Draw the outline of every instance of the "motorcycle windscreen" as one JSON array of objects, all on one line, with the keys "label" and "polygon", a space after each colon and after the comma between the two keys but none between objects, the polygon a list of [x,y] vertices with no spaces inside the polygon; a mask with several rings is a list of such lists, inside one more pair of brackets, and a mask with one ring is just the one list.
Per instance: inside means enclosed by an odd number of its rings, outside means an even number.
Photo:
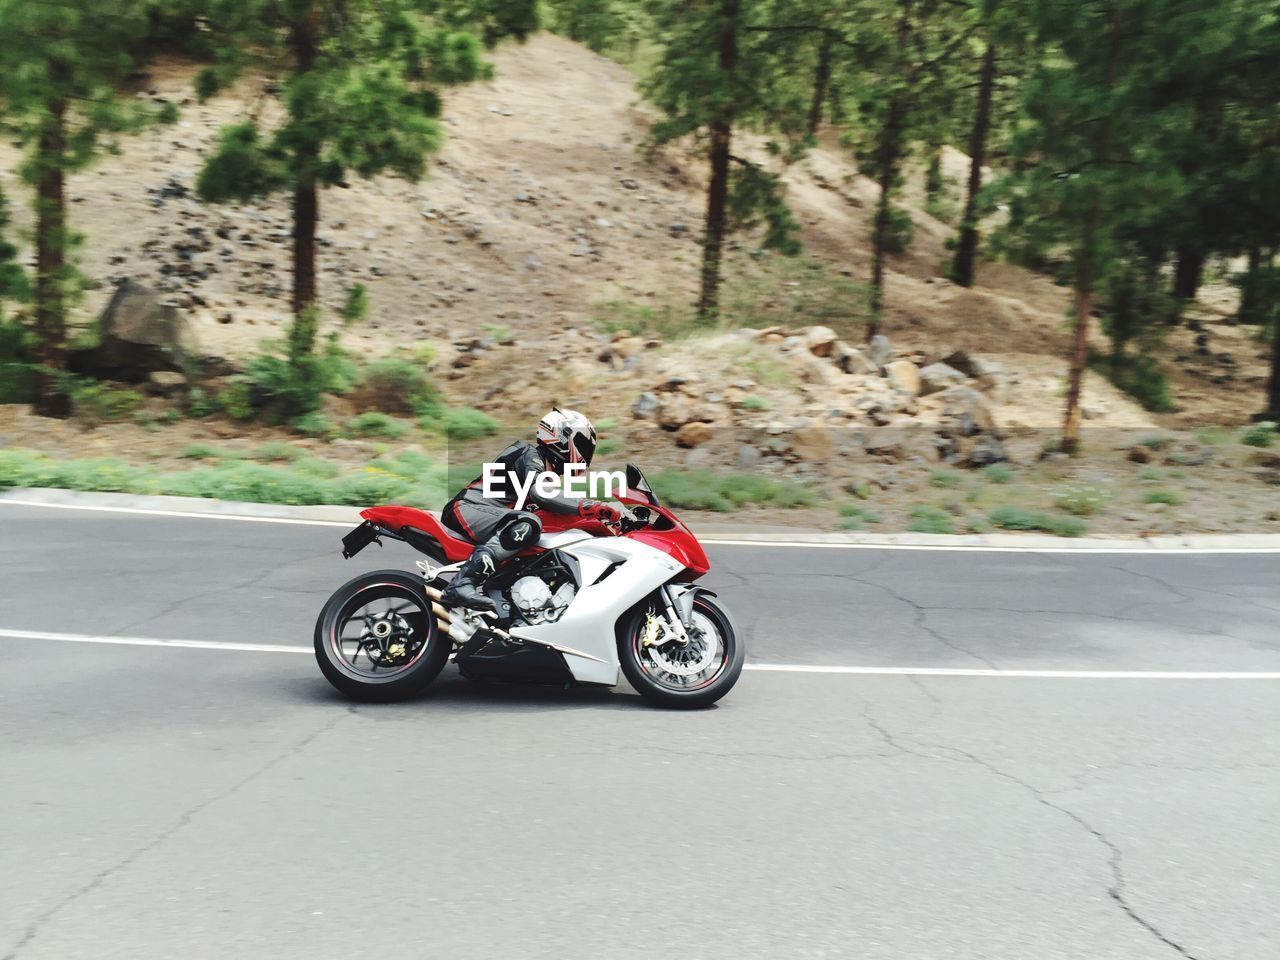
[{"label": "motorcycle windscreen", "polygon": [[634,463],[628,463],[625,474],[628,491],[632,496],[642,496],[651,506],[659,506],[658,500],[642,471]]}]

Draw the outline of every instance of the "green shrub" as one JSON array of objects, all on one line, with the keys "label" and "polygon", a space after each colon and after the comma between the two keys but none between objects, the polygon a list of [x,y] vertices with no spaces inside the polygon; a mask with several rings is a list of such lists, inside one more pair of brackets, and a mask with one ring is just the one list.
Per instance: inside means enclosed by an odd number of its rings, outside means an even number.
[{"label": "green shrub", "polygon": [[953,489],[958,486],[961,478],[959,474],[953,471],[943,470],[935,471],[930,475],[929,481],[930,485],[938,488],[949,489]]},{"label": "green shrub", "polygon": [[[0,319],[0,404],[30,403],[34,398],[35,386],[35,373],[33,368],[36,360],[34,340],[27,329],[19,322]],[[0,210],[0,220],[4,211]]]},{"label": "green shrub", "polygon": [[291,469],[298,474],[312,478],[324,480],[336,477],[340,472],[339,466],[333,462],[312,456],[303,456],[293,463]]},{"label": "green shrub", "polygon": [[606,438],[599,441],[597,445],[596,454],[600,456],[608,456],[613,454],[619,450],[622,442],[616,438]]},{"label": "green shrub", "polygon": [[741,399],[738,403],[739,408],[748,411],[764,411],[770,409],[770,405],[768,401],[756,396],[748,396]]},{"label": "green shrub", "polygon": [[147,471],[143,468],[134,467],[112,458],[58,461],[33,451],[16,449],[12,450],[0,450],[0,488],[19,487],[44,487],[79,490],[96,490],[116,492],[148,492]]},{"label": "green shrub", "polygon": [[202,388],[196,387],[189,391],[186,410],[187,415],[193,418],[204,418],[215,414],[218,410],[217,401]]},{"label": "green shrub", "polygon": [[348,288],[344,304],[340,313],[342,319],[345,324],[353,325],[363,321],[367,317],[369,303],[366,289],[363,284],[355,283]]},{"label": "green shrub", "polygon": [[914,238],[914,224],[908,211],[895,205],[890,205],[888,212],[888,222],[885,243],[886,253],[899,254],[903,253],[908,249]]},{"label": "green shrub", "polygon": [[446,435],[451,441],[470,441],[493,435],[499,430],[499,424],[493,418],[474,408],[464,407],[447,411],[443,419],[443,427]]},{"label": "green shrub", "polygon": [[996,463],[986,466],[982,471],[987,480],[992,483],[1004,485],[1012,482],[1015,476],[1014,471],[1009,467],[1002,463]]},{"label": "green shrub", "polygon": [[1118,388],[1138,401],[1145,409],[1156,412],[1169,412],[1176,409],[1171,396],[1168,378],[1155,358],[1147,354],[1125,355],[1117,357],[1095,358],[1090,365],[1104,375]]},{"label": "green shrub", "polygon": [[240,421],[247,421],[255,415],[250,386],[244,382],[236,381],[229,384],[220,391],[217,396],[217,403],[225,413],[233,419]]},{"label": "green shrub", "polygon": [[0,489],[50,486],[49,480],[57,475],[57,468],[55,463],[43,454],[20,449],[0,449]]},{"label": "green shrub", "polygon": [[396,501],[411,488],[410,482],[398,475],[389,471],[370,466],[362,469],[354,474],[339,477],[329,482],[327,489],[330,502],[351,505],[365,506]]},{"label": "green shrub", "polygon": [[918,505],[913,507],[909,514],[908,531],[935,534],[952,534],[956,533],[953,519],[949,513],[937,507],[925,505]]},{"label": "green shrub", "polygon": [[182,450],[179,456],[185,459],[208,460],[217,460],[220,456],[218,449],[209,444],[197,442],[189,445]]},{"label": "green shrub", "polygon": [[863,529],[866,524],[876,524],[881,522],[881,517],[873,511],[858,503],[845,503],[840,508],[839,512],[843,520],[842,527],[847,530]]},{"label": "green shrub", "polygon": [[326,438],[334,435],[335,430],[329,419],[319,412],[311,412],[295,418],[289,424],[294,431],[304,436]]},{"label": "green shrub", "polygon": [[1145,482],[1159,481],[1163,479],[1162,471],[1152,468],[1144,468],[1139,473],[1139,479]]},{"label": "green shrub", "polygon": [[143,395],[137,390],[113,386],[105,383],[87,382],[73,387],[71,396],[75,415],[89,425],[93,425],[130,419],[144,401]]},{"label": "green shrub", "polygon": [[345,432],[348,436],[363,437],[384,437],[390,439],[396,439],[403,436],[408,430],[407,425],[383,413],[377,412],[366,412],[352,419],[346,425]]},{"label": "green shrub", "polygon": [[755,474],[739,474],[717,475],[705,470],[664,470],[651,479],[660,501],[674,507],[728,512],[749,503],[764,504],[788,509],[812,505],[817,501],[814,492],[794,481],[775,479]]},{"label": "green shrub", "polygon": [[1239,440],[1245,445],[1262,448],[1270,446],[1277,436],[1277,424],[1269,422],[1260,422],[1249,427],[1242,432]]},{"label": "green shrub", "polygon": [[1004,505],[994,509],[988,514],[988,518],[994,526],[1008,530],[1036,530],[1066,537],[1077,537],[1087,529],[1087,524],[1076,517],[1064,517],[1037,510],[1030,510],[1012,505]]},{"label": "green shrub", "polygon": [[1184,501],[1182,497],[1174,491],[1162,489],[1144,491],[1142,499],[1144,503],[1151,504],[1166,504],[1172,506],[1176,506],[1181,505]]},{"label": "green shrub", "polygon": [[1057,491],[1053,496],[1054,504],[1069,513],[1079,516],[1090,516],[1102,509],[1110,499],[1109,493],[1096,485],[1086,484],[1074,484]]},{"label": "green shrub", "polygon": [[1200,443],[1211,446],[1222,443],[1229,439],[1230,435],[1226,429],[1220,426],[1213,425],[1196,428],[1193,432],[1195,437]]},{"label": "green shrub", "polygon": [[259,447],[253,454],[254,459],[264,462],[278,462],[296,460],[302,453],[285,441],[271,441]]},{"label": "green shrub", "polygon": [[378,360],[365,369],[352,395],[352,400],[358,407],[386,413],[412,414],[423,415],[435,412],[440,402],[432,382],[420,365],[394,357]]},{"label": "green shrub", "polygon": [[1172,442],[1170,437],[1158,435],[1152,435],[1144,438],[1140,441],[1140,444],[1150,449],[1157,451],[1165,449]]},{"label": "green shrub", "polygon": [[215,498],[236,501],[297,505],[328,503],[327,492],[324,482],[298,471],[287,470],[255,463],[236,462],[211,467],[197,468],[183,473],[173,474],[160,478],[158,485],[160,492],[172,495]]}]

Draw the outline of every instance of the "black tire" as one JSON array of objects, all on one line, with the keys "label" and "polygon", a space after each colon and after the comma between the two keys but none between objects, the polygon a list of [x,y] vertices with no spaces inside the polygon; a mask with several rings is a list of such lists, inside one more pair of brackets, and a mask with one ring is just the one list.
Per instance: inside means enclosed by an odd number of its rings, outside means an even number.
[{"label": "black tire", "polygon": [[[418,694],[441,672],[447,661],[452,644],[449,637],[440,631],[420,577],[398,570],[384,570],[364,574],[346,583],[333,594],[320,613],[315,627],[314,646],[316,659],[322,673],[335,688],[349,698],[365,702],[392,702],[407,699]],[[359,656],[358,652],[349,663],[342,652],[341,630],[353,614],[369,603],[398,598],[412,602],[418,609],[402,613],[410,631],[403,638],[411,645],[421,639],[421,644],[404,664],[387,668],[385,678],[370,674],[353,666]]]},{"label": "black tire", "polygon": [[724,651],[718,671],[706,682],[690,689],[673,689],[650,674],[641,663],[640,637],[651,608],[650,604],[643,604],[632,614],[618,634],[618,651],[621,668],[628,681],[642,697],[654,704],[674,709],[696,709],[710,706],[728,693],[737,682],[745,660],[745,649],[727,612],[710,595],[698,594],[693,603],[694,614],[703,616],[715,627],[723,641]]}]

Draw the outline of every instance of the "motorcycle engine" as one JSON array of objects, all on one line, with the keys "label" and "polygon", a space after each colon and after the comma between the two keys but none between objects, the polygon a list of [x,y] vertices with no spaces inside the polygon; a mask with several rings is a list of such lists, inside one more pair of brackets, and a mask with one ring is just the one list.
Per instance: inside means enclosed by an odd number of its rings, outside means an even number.
[{"label": "motorcycle engine", "polygon": [[525,576],[513,583],[510,589],[510,598],[518,613],[516,619],[530,625],[557,621],[573,599],[576,592],[572,583],[568,582],[563,583],[553,592],[550,585],[538,576]]}]

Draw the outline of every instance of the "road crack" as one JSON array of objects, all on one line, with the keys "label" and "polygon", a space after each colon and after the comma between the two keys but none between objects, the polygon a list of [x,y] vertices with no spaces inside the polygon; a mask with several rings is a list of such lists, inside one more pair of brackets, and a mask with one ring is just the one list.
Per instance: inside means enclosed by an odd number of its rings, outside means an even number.
[{"label": "road crack", "polygon": [[148,853],[160,847],[191,823],[194,818],[214,805],[232,796],[286,760],[298,755],[324,734],[331,730],[353,712],[344,712],[282,752],[272,757],[234,784],[183,812],[172,825],[113,864],[99,871],[87,882],[30,922],[21,938],[0,960],[13,960],[38,937],[44,928],[69,906],[93,892]]}]

